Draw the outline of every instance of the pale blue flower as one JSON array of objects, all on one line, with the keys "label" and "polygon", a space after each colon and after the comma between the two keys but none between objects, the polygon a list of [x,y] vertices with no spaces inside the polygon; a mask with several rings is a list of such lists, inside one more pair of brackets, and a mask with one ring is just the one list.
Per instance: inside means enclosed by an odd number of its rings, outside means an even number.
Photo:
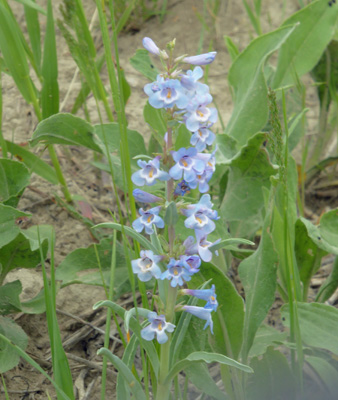
[{"label": "pale blue flower", "polygon": [[162,201],[163,200],[159,197],[152,194],[146,192],[140,189],[134,189],[133,192],[133,197],[134,197],[136,201],[144,203],[154,203]]},{"label": "pale blue flower", "polygon": [[184,283],[184,281],[189,281],[191,280],[191,276],[188,271],[182,264],[183,263],[179,260],[175,260],[174,258],[171,258],[166,271],[162,273],[161,278],[161,280],[167,279],[172,281],[170,283],[172,287],[176,287],[177,285],[182,286]]},{"label": "pale blue flower", "polygon": [[185,305],[184,307],[183,305],[183,310],[201,319],[206,320],[206,323],[203,329],[206,329],[209,325],[210,327],[211,332],[213,335],[213,322],[211,316],[211,314],[213,310],[210,308],[204,308],[202,307]]},{"label": "pale blue flower", "polygon": [[145,186],[143,185],[151,186],[155,184],[158,180],[162,181],[166,181],[170,179],[169,173],[160,170],[160,158],[159,156],[147,162],[142,160],[136,161],[141,169],[133,174],[131,178],[134,184],[138,186]]},{"label": "pale blue flower", "polygon": [[[195,230],[196,244],[194,237],[190,236],[183,243],[186,248],[186,255],[192,255],[198,253],[202,260],[206,262],[211,261],[212,257],[212,253],[209,248],[214,245],[220,241],[220,238],[213,243],[207,240],[207,236],[204,232],[199,230]],[[218,251],[215,251],[215,254],[218,255]]]},{"label": "pale blue flower", "polygon": [[207,301],[206,306],[205,304],[204,308],[209,308],[213,310],[214,311],[216,311],[218,306],[217,297],[215,293],[215,285],[212,285],[212,289],[193,290],[195,289],[184,289],[183,288],[182,293],[189,295],[191,295],[200,299]]},{"label": "pale blue flower", "polygon": [[187,107],[188,112],[185,114],[184,118],[187,129],[192,132],[196,132],[201,128],[205,127],[205,126],[214,124],[217,120],[218,115],[216,108],[210,108],[206,106],[210,103],[209,98],[206,99],[202,99],[196,107],[196,102],[192,103],[194,104],[189,103],[189,107]]},{"label": "pale blue flower", "polygon": [[179,183],[178,183],[174,191],[174,195],[177,196],[183,196],[190,193],[191,189],[188,183],[183,180]]},{"label": "pale blue flower", "polygon": [[173,79],[164,79],[162,76],[158,75],[157,80],[158,81],[145,85],[144,89],[145,93],[149,96],[149,102],[151,106],[158,109],[163,108],[172,108],[175,106],[180,109],[184,109],[188,105],[189,100],[179,80]]},{"label": "pale blue flower", "polygon": [[142,41],[143,46],[146,50],[152,54],[160,56],[160,50],[158,47],[151,38],[147,37],[144,37]]},{"label": "pale blue flower", "polygon": [[158,206],[153,208],[146,211],[145,212],[142,208],[138,210],[141,216],[132,223],[132,225],[135,231],[140,232],[141,232],[144,228],[146,233],[150,235],[154,233],[153,226],[154,225],[158,227],[159,228],[163,228],[164,226],[164,222],[162,218],[158,216],[161,207]]},{"label": "pale blue flower", "polygon": [[183,266],[188,270],[190,274],[193,274],[199,272],[199,269],[201,265],[201,260],[199,256],[197,255],[182,255],[181,257],[180,255],[180,260]]},{"label": "pale blue flower", "polygon": [[194,56],[186,57],[183,60],[183,62],[194,65],[205,65],[209,64],[213,62],[216,56],[217,52],[211,52],[207,53]]},{"label": "pale blue flower", "polygon": [[164,315],[160,315],[158,316],[156,312],[149,312],[148,317],[149,323],[151,324],[141,330],[141,334],[142,338],[148,341],[153,340],[156,334],[157,339],[160,344],[167,342],[168,338],[165,332],[166,331],[170,333],[174,331],[175,325],[166,321]]},{"label": "pale blue flower", "polygon": [[161,261],[162,257],[154,254],[151,250],[142,250],[140,253],[141,258],[131,261],[133,272],[138,275],[138,280],[145,282],[149,281],[153,277],[159,279],[162,273],[160,267],[156,264]]},{"label": "pale blue flower", "polygon": [[180,75],[181,79],[181,85],[186,89],[191,92],[191,95],[194,96],[195,94],[202,95],[208,93],[209,93],[209,89],[208,85],[198,82],[199,79],[203,76],[203,72],[202,68],[198,67],[195,67],[193,71],[191,70],[186,71],[186,74],[182,74]]},{"label": "pale blue flower", "polygon": [[185,221],[185,226],[188,228],[200,231],[206,235],[212,232],[215,228],[215,224],[212,220],[219,220],[218,212],[211,209],[213,205],[210,200],[210,194],[204,194],[201,198],[197,204],[187,205],[188,209],[183,209],[182,212],[186,217],[188,217]]},{"label": "pale blue flower", "polygon": [[197,152],[195,148],[192,147],[187,149],[186,148],[182,148],[175,152],[172,152],[172,156],[176,164],[169,170],[169,174],[173,179],[178,180],[182,179],[182,175],[184,179],[188,184],[196,179],[196,174],[202,174],[205,168],[205,163],[201,160],[196,158]]},{"label": "pale blue flower", "polygon": [[216,136],[215,135],[208,127],[202,127],[192,135],[190,142],[191,145],[195,146],[198,152],[202,152],[206,148],[207,144],[209,147],[214,141]]}]

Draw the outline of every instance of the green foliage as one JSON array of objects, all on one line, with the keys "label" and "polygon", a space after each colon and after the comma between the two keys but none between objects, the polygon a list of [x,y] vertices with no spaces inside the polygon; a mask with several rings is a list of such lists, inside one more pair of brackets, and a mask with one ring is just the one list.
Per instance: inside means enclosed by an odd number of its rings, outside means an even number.
[{"label": "green foliage", "polygon": [[[26,347],[28,342],[28,338],[23,329],[6,317],[0,316],[0,334],[3,335],[20,348],[24,350]],[[0,337],[0,373],[3,373],[11,369],[16,366],[19,362],[20,357],[14,349]]]},{"label": "green foliage", "polygon": [[149,55],[148,51],[144,49],[138,49],[135,54],[130,60],[131,65],[138,71],[141,73],[151,81],[155,81],[157,76],[159,72],[156,67],[155,68],[149,56]]},{"label": "green foliage", "polygon": [[0,179],[1,183],[0,188],[0,202],[9,205],[15,206],[17,203],[19,194],[22,192],[29,183],[30,175],[25,165],[19,162],[7,159],[0,159]]},{"label": "green foliage", "polygon": [[263,72],[263,67],[266,60],[270,54],[278,49],[294,30],[294,26],[288,25],[267,34],[261,36],[251,42],[247,48],[240,53],[233,63],[229,71],[228,80],[234,91],[234,109],[229,122],[226,128],[226,133],[236,139],[240,145],[244,145],[250,137],[264,127],[268,119],[267,86]]},{"label": "green foliage", "polygon": [[272,86],[274,88],[293,83],[295,74],[301,76],[311,70],[318,62],[327,45],[328,45],[334,34],[338,15],[338,7],[329,7],[327,0],[319,0],[311,3],[306,7],[294,14],[284,22],[283,26],[298,24],[296,28],[287,39],[280,49],[276,72],[273,79]]},{"label": "green foliage", "polygon": [[275,347],[286,341],[287,336],[287,332],[281,332],[274,328],[268,325],[261,325],[258,329],[254,339],[254,341],[249,353],[249,358],[257,357],[266,353],[267,349],[272,346]]}]

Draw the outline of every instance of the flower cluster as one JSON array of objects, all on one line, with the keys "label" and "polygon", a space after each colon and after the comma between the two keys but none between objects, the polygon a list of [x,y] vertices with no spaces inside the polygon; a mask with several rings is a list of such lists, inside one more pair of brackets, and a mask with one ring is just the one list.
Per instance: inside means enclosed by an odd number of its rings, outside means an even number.
[{"label": "flower cluster", "polygon": [[[143,38],[143,45],[150,53],[158,56],[165,67],[165,72],[157,76],[156,81],[145,85],[144,91],[148,96],[151,107],[165,110],[167,120],[171,121],[164,139],[167,144],[163,158],[158,155],[149,161],[139,160],[137,165],[141,168],[131,176],[133,183],[138,186],[152,186],[160,181],[167,182],[166,199],[136,188],[133,193],[136,201],[147,204],[158,203],[156,207],[145,209],[139,208],[140,217],[135,220],[132,225],[135,231],[153,235],[156,228],[164,228],[165,224],[159,214],[171,201],[188,194],[192,189],[197,189],[203,194],[197,204],[180,203],[181,214],[186,218],[184,222],[185,227],[193,230],[195,236],[189,236],[182,244],[177,237],[176,240],[173,226],[168,226],[167,254],[156,255],[153,251],[147,250],[140,251],[140,258],[132,260],[132,269],[140,281],[147,282],[153,278],[167,282],[173,290],[186,284],[196,272],[200,271],[202,261],[210,262],[212,258],[211,246],[215,244],[207,240],[207,236],[216,229],[215,221],[219,219],[217,212],[212,209],[213,205],[209,193],[209,182],[215,170],[215,150],[209,154],[206,149],[214,143],[215,135],[210,129],[217,120],[217,110],[209,106],[213,100],[207,85],[198,81],[203,77],[202,65],[210,64],[216,56],[215,52],[190,57],[184,56],[173,59],[172,52],[176,41],[167,44],[167,50],[160,50],[150,38]],[[207,301],[204,307],[186,305],[179,308],[206,321],[205,327],[209,326],[213,333],[211,313],[218,308],[214,284],[211,289],[195,290],[182,288],[181,293]],[[142,337],[146,340],[152,340],[156,337],[159,343],[164,343],[169,339],[165,332],[173,332],[175,325],[166,321],[165,315],[149,312],[148,317],[150,324],[141,330]],[[178,126],[183,123],[191,133],[190,147],[174,151],[171,147],[173,139],[172,127]],[[183,72],[177,68],[182,64],[196,65],[194,69]],[[160,166],[162,158],[164,166]]]}]

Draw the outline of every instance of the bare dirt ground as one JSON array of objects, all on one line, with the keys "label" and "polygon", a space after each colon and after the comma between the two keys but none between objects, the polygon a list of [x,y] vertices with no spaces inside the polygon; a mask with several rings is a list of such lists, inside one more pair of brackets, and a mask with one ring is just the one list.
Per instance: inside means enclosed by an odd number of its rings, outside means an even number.
[{"label": "bare dirt ground", "polygon": [[[73,285],[59,291],[56,306],[60,310],[59,321],[64,342],[69,343],[66,347],[79,399],[99,399],[101,359],[96,356],[96,350],[103,345],[103,335],[82,320],[104,330],[104,313],[91,311],[93,304],[106,297],[101,287]],[[146,36],[152,37],[162,49],[168,41],[176,38],[177,54],[185,53],[196,54],[201,28],[197,13],[202,13],[202,1],[183,0],[168,2],[168,11],[162,24],[156,15],[145,22],[138,21],[131,32],[123,32],[119,38],[119,48],[121,63],[133,92],[126,108],[129,126],[148,138],[149,132],[142,115],[146,97],[142,87],[147,83],[144,77],[132,68],[128,60],[142,44],[142,38]],[[80,247],[88,247],[94,240],[87,229],[64,209],[52,201],[53,193],[61,194],[60,190],[33,174],[30,186],[26,189],[18,208],[31,213],[32,217],[25,225],[49,224],[54,226],[56,233],[56,265],[60,263],[68,253]],[[241,3],[228,0],[223,2],[217,19],[216,32],[206,32],[206,38],[214,40],[214,48],[219,54],[210,69],[209,80],[211,92],[216,100],[225,124],[231,115],[232,101],[227,82],[227,74],[231,61],[224,44],[223,35],[228,35],[242,51],[254,35],[253,29]],[[61,148],[57,149],[71,194],[82,194],[94,208],[93,221],[98,223],[110,220],[108,209],[114,209],[114,199],[110,187],[106,185],[98,171],[89,164],[92,154],[80,148],[70,148],[68,152]],[[31,106],[26,104],[8,76],[3,76],[3,92],[4,110],[3,131],[6,138],[18,143],[26,143],[30,138],[37,123]],[[28,399],[47,399],[47,392],[55,399],[54,390],[46,380],[23,360],[16,368],[4,375],[11,400]],[[45,315],[20,315],[13,316],[29,337],[28,353],[46,370],[51,371],[51,362],[49,356],[49,343]],[[64,112],[69,112],[80,84],[79,78],[72,85],[68,100],[63,103],[77,67],[61,34],[57,28],[60,97]],[[298,1],[288,0],[284,11],[282,2],[266,0],[264,4],[263,31],[267,32],[280,25],[283,19],[297,10]],[[24,288],[22,298],[27,299],[38,293],[43,286],[41,269],[32,270],[22,270],[9,275],[8,280],[21,279]],[[310,90],[308,100],[311,117],[314,121],[319,113],[315,92]],[[22,5],[9,1],[24,31],[25,25]],[[97,19],[93,23],[92,31],[99,52],[103,50]],[[93,123],[99,123],[94,99],[89,97],[88,108]],[[115,372],[111,371],[106,398],[114,398]],[[94,1],[83,0],[88,19],[92,18],[95,8]],[[60,0],[54,0],[53,5],[56,18],[61,16],[58,10]],[[107,74],[103,71],[103,79],[109,91]],[[43,31],[46,18],[40,18]],[[203,51],[208,51],[206,39]],[[120,299],[127,304],[130,299]],[[41,0],[39,4],[45,6],[45,2]],[[117,355],[119,345],[116,340]],[[96,363],[91,367],[88,362]],[[4,396],[0,391],[0,399]]]}]

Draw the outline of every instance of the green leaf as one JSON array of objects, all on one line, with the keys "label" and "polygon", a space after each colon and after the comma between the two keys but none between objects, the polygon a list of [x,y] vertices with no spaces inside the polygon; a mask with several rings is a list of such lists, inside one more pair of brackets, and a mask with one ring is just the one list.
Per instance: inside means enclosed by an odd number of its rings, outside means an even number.
[{"label": "green leaf", "polygon": [[[11,207],[0,204],[0,248],[11,242],[20,232],[19,226],[15,223],[18,218],[23,217],[29,217],[30,214],[22,212]],[[2,261],[0,257],[1,263]]]},{"label": "green leaf", "polygon": [[291,371],[286,358],[281,352],[269,348],[268,350],[260,360],[258,358],[254,358],[251,365],[255,373],[248,377],[246,392],[246,398],[250,400],[274,399],[275,400],[296,399],[296,386],[294,377]]},{"label": "green leaf", "polygon": [[[19,347],[24,350],[27,347],[28,339],[24,331],[19,326],[9,319],[4,317],[0,316],[0,333],[10,340]],[[0,373],[3,373],[15,367],[19,362],[20,357],[14,349],[0,338]]]},{"label": "green leaf", "polygon": [[[32,50],[32,53],[38,72],[41,73],[41,37],[40,30],[39,17],[37,8],[39,7],[34,0],[32,1],[28,1],[28,4],[25,4],[24,9],[27,28]],[[44,9],[42,13],[46,14]]]},{"label": "green leaf", "polygon": [[185,124],[182,124],[178,127],[177,132],[177,136],[175,142],[175,149],[177,152],[180,148],[184,147],[185,148],[191,147],[190,141],[192,135],[190,131],[186,128]]},{"label": "green leaf", "polygon": [[322,285],[319,290],[316,297],[316,302],[324,302],[328,300],[333,294],[338,286],[338,258],[336,255],[331,272],[329,276]]},{"label": "green leaf", "polygon": [[46,11],[41,7],[33,1],[31,0],[14,0],[30,8],[32,8],[36,10],[42,14],[45,15],[47,15]]},{"label": "green leaf", "polygon": [[136,311],[136,309],[134,306],[133,308],[127,311],[126,312],[124,316],[125,322],[125,328],[126,332],[129,332],[129,324],[131,317],[132,317],[138,314],[139,315],[145,318],[147,317],[150,311],[149,309],[146,309],[138,307]]},{"label": "green leaf", "polygon": [[335,32],[338,15],[338,8],[334,5],[329,8],[327,0],[313,1],[306,7],[294,14],[283,23],[283,26],[293,24],[299,24],[282,46],[279,54],[276,72],[271,87],[276,88],[293,83],[295,74],[301,76],[309,71],[316,65],[325,49],[331,40]]},{"label": "green leaf", "polygon": [[22,290],[21,281],[17,280],[12,282],[6,283],[4,286],[0,286],[0,315],[6,315],[11,313],[15,313],[21,310],[21,306],[19,296]]},{"label": "green leaf", "polygon": [[321,398],[333,399],[337,398],[338,394],[338,389],[337,385],[338,379],[338,372],[336,368],[327,361],[321,357],[307,356],[305,361],[310,364],[310,365],[316,372],[319,376],[321,380],[324,384],[326,389],[326,393],[321,394],[321,396],[326,396]]},{"label": "green leaf", "polygon": [[[14,239],[4,246],[0,248],[0,258],[2,266],[1,274],[5,275],[12,270],[16,268],[34,268],[41,262],[40,255],[40,248],[33,250],[32,249],[29,241],[21,231]],[[44,241],[41,245],[44,256],[47,254],[48,242]]]},{"label": "green leaf", "polygon": [[320,221],[320,225],[317,226],[312,224],[312,223],[304,218],[300,218],[307,230],[308,235],[312,240],[318,247],[326,252],[331,253],[338,255],[338,209],[334,209],[322,215]]},{"label": "green leaf", "polygon": [[164,143],[164,136],[167,130],[167,125],[163,117],[163,114],[161,109],[156,109],[154,108],[147,102],[144,108],[143,114],[145,122],[150,125],[154,132],[157,140],[161,145]]},{"label": "green leaf", "polygon": [[266,150],[262,145],[266,137],[263,133],[259,133],[248,141],[247,145],[243,147],[237,155],[229,162],[230,168],[228,179],[227,188],[220,208],[222,219],[230,224],[230,229],[232,236],[244,236],[249,237],[255,233],[262,225],[264,210],[263,192],[262,189],[270,187],[270,176],[275,174],[276,172],[270,162],[269,156]]},{"label": "green leaf", "polygon": [[80,145],[101,153],[101,148],[94,142],[94,130],[93,126],[84,120],[71,114],[63,113],[52,115],[52,116],[40,122],[37,127],[30,141],[31,146],[34,146],[41,142],[46,144]]},{"label": "green leaf", "polygon": [[214,252],[222,248],[232,248],[233,245],[245,244],[248,245],[255,245],[255,243],[251,241],[246,239],[236,238],[229,238],[231,239],[226,239],[222,240],[218,243],[210,247],[210,250]]},{"label": "green leaf", "polygon": [[[21,310],[26,314],[37,314],[44,313],[46,310],[46,306],[44,290],[43,288],[36,296],[29,300],[21,303]],[[61,284],[57,283],[57,289],[59,289],[60,285]]]},{"label": "green leaf", "polygon": [[169,372],[165,382],[169,382],[180,372],[186,368],[188,368],[191,363],[199,362],[203,362],[210,363],[217,362],[221,364],[226,365],[237,368],[243,371],[248,373],[252,373],[254,371],[248,366],[240,363],[232,359],[221,354],[204,352],[193,352],[183,360],[181,360],[175,364]]},{"label": "green leaf", "polygon": [[[109,151],[117,154],[119,158],[121,149],[120,145],[121,139],[120,131],[118,123],[108,123],[110,124],[94,125],[94,131],[97,136],[100,140],[99,144],[104,153],[106,152],[105,143],[105,138],[106,138],[108,146]],[[133,130],[127,129],[127,135],[130,157],[132,159],[136,156],[140,154],[147,154],[143,136],[138,132]],[[131,163],[136,165],[136,161],[131,159]]]},{"label": "green leaf", "polygon": [[13,15],[5,8],[3,4],[0,4],[0,48],[7,67],[16,85],[26,101],[30,103],[35,95],[35,88],[29,76],[29,67],[27,62],[25,49],[21,40],[21,33],[18,25],[14,19]]},{"label": "green leaf", "polygon": [[176,203],[172,201],[173,202],[170,202],[166,208],[166,210],[164,218],[165,224],[168,226],[174,226],[178,220],[179,217],[177,211]]},{"label": "green leaf", "polygon": [[133,57],[130,58],[130,62],[131,64],[136,70],[140,72],[151,81],[155,81],[159,72],[156,67],[155,68],[149,56],[149,55],[148,51],[144,49],[138,49]]},{"label": "green leaf", "polygon": [[228,164],[230,163],[232,158],[236,155],[238,151],[237,148],[237,143],[235,139],[230,136],[226,134],[218,134],[220,135],[216,135],[216,143],[217,147],[216,158],[216,164]]},{"label": "green leaf", "polygon": [[40,176],[48,181],[53,184],[58,184],[58,180],[54,169],[48,164],[30,151],[21,146],[8,141],[6,141],[7,149],[13,156],[18,156],[22,162],[29,169],[31,173],[33,172]]},{"label": "green leaf", "polygon": [[41,97],[42,117],[45,119],[54,114],[58,113],[59,109],[59,90],[57,78],[58,74],[57,56],[56,47],[56,39],[54,27],[54,22],[52,4],[51,0],[48,0],[47,7],[47,19],[43,58],[42,71],[43,83],[41,93]]},{"label": "green leaf", "polygon": [[250,137],[264,127],[268,119],[268,109],[267,86],[263,72],[263,67],[266,60],[269,55],[278,49],[291,33],[294,29],[294,26],[286,26],[269,33],[261,36],[251,42],[247,48],[236,58],[229,71],[228,80],[234,91],[234,109],[229,122],[226,128],[226,133],[236,139],[240,145],[244,145]]},{"label": "green leaf", "polygon": [[130,369],[126,365],[120,358],[112,354],[109,350],[105,348],[101,348],[97,353],[97,354],[102,356],[106,356],[123,377],[125,381],[128,385],[129,389],[136,399],[142,400],[146,400],[146,397],[141,385],[134,376]]},{"label": "green leaf", "polygon": [[[62,287],[72,284],[103,285],[102,280],[103,275],[106,285],[109,285],[112,247],[112,238],[108,238],[102,240],[99,244],[95,244],[98,254],[102,270],[101,276],[94,246],[93,244],[86,248],[78,248],[67,255],[65,259],[61,262],[56,270],[56,279],[62,281]],[[114,293],[117,298],[130,289],[126,267],[125,257],[122,245],[118,244],[116,249],[117,253],[116,263],[115,280],[116,287],[114,289]]]},{"label": "green leaf", "polygon": [[122,226],[121,224],[113,223],[102,223],[97,225],[96,225],[92,228],[95,229],[99,228],[110,229],[115,229],[121,232],[124,230],[126,234],[127,235],[139,242],[144,248],[152,251],[156,254],[157,250],[155,246],[148,240],[142,235],[131,228],[126,226]]},{"label": "green leaf", "polygon": [[[337,339],[338,323],[338,309],[329,305],[317,303],[302,303],[298,302],[298,315],[301,334],[302,339],[306,345],[325,349],[330,351],[337,355],[338,355],[338,343]],[[282,319],[285,326],[289,327],[289,305],[285,304],[281,310]]]},{"label": "green leaf", "polygon": [[254,339],[254,341],[249,353],[250,358],[259,356],[265,353],[268,347],[272,346],[276,346],[282,342],[286,341],[287,337],[287,332],[281,332],[268,325],[261,325],[258,329]]},{"label": "green leaf", "polygon": [[240,53],[239,50],[230,37],[226,35],[223,36],[223,37],[228,51],[231,58],[231,60],[233,63],[239,54]]},{"label": "green leaf", "polygon": [[7,159],[0,159],[0,183],[1,181],[0,190],[0,202],[5,202],[14,197],[18,196],[21,191],[29,184],[30,175],[25,165],[19,162],[13,160]]},{"label": "green leaf", "polygon": [[275,294],[277,279],[277,265],[278,260],[269,231],[269,213],[267,214],[263,228],[261,240],[258,248],[254,254],[243,261],[239,267],[239,275],[245,291],[246,309],[244,324],[244,332],[242,354],[243,360],[247,359],[250,349],[252,345],[257,331],[267,314],[275,299]]},{"label": "green leaf", "polygon": [[308,232],[303,222],[298,219],[295,225],[295,254],[299,271],[300,278],[303,283],[304,288],[308,288],[312,277],[318,270],[321,263],[321,259],[326,253],[315,244],[308,234]]}]

